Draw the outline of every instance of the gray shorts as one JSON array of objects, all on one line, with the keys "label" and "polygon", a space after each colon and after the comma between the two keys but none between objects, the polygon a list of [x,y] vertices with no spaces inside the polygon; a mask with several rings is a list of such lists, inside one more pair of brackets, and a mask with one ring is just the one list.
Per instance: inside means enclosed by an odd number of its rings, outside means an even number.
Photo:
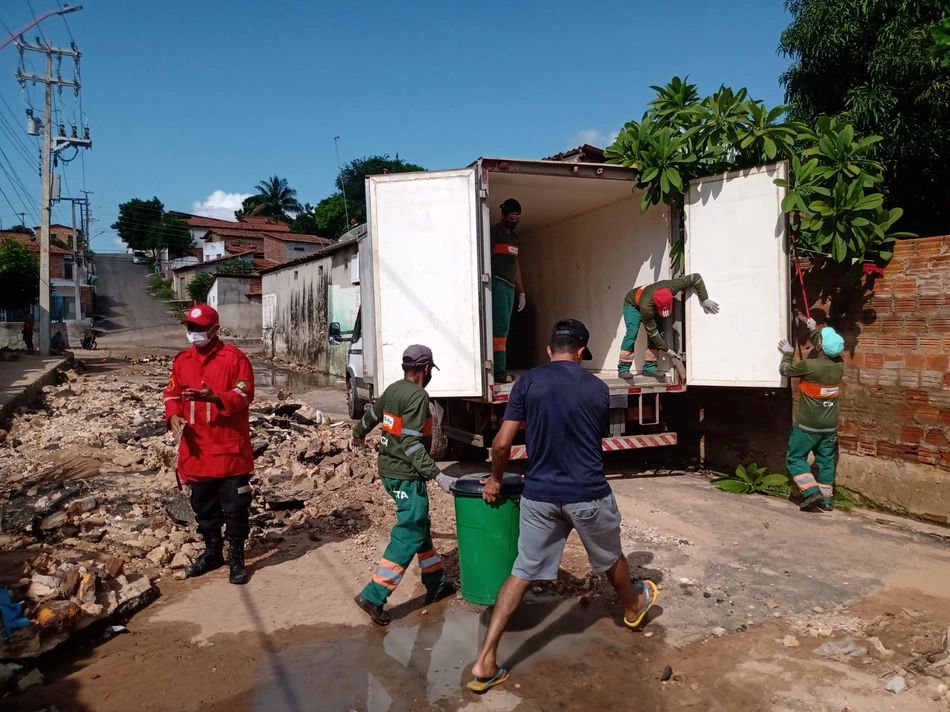
[{"label": "gray shorts", "polygon": [[518,544],[518,556],[513,566],[512,575],[526,581],[556,580],[566,542],[572,529],[576,529],[587,552],[591,568],[600,574],[611,568],[623,554],[621,546],[620,530],[621,516],[614,496],[611,494],[601,499],[587,502],[559,505],[522,498],[520,508],[520,534]]}]

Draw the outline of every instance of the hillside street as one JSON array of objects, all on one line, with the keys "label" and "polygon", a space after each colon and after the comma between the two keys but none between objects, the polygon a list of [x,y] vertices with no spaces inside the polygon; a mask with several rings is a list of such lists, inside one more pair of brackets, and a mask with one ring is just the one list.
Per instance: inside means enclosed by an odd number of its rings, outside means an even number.
[{"label": "hillside street", "polygon": [[[82,483],[104,513],[104,539],[10,536],[0,539],[0,577],[8,578],[12,564],[47,553],[54,559],[70,549],[127,557],[126,571],[143,571],[161,595],[126,622],[128,632],[112,636],[96,631],[79,644],[68,643],[37,661],[45,682],[3,698],[2,709],[107,712],[133,710],[465,710],[526,711],[564,709],[827,711],[946,710],[950,665],[943,667],[950,610],[950,531],[865,511],[804,514],[782,499],[720,492],[703,475],[657,468],[632,455],[607,455],[607,473],[624,517],[623,542],[635,578],[651,578],[661,585],[659,602],[644,633],[630,633],[618,624],[619,604],[603,578],[590,574],[583,550],[572,536],[557,584],[535,587],[502,643],[501,661],[512,668],[512,680],[480,698],[463,689],[487,620],[487,610],[457,598],[424,609],[415,564],[392,599],[393,625],[376,629],[351,602],[373,570],[394,519],[391,503],[373,476],[373,458],[339,459],[325,483],[308,484],[313,474],[282,481],[283,457],[313,436],[335,452],[348,431],[341,387],[309,374],[290,373],[255,359],[259,431],[270,433],[270,446],[258,460],[259,498],[270,506],[292,488],[302,508],[262,511],[250,546],[251,582],[243,587],[229,585],[223,569],[198,580],[178,580],[172,562],[194,527],[178,524],[158,505],[175,499],[174,473],[151,456],[167,449],[158,405],[171,357],[186,339],[166,309],[146,295],[144,270],[119,257],[102,261],[100,294],[105,295],[107,325],[98,352],[84,353],[70,383],[50,388],[41,407],[18,415],[0,452],[0,484],[0,504],[14,492],[60,480]],[[457,576],[457,549],[452,499],[433,486],[430,490],[435,544]],[[157,557],[111,533],[113,519],[133,521],[140,516],[166,553]],[[449,475],[484,471],[488,463],[443,463]],[[815,650],[851,637],[851,652],[824,657]],[[279,404],[293,404],[308,417],[285,425]],[[149,434],[122,434],[137,410]],[[897,696],[884,687],[898,673],[910,688]],[[319,410],[327,423],[306,426]],[[14,439],[38,445],[12,450]],[[77,474],[75,463],[95,464]],[[279,402],[281,387],[293,394]]]}]

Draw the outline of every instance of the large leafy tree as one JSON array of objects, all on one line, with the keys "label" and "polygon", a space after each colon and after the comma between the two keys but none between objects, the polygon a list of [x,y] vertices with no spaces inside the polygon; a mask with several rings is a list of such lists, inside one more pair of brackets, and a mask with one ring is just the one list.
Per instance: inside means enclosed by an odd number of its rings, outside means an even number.
[{"label": "large leafy tree", "polygon": [[39,262],[37,256],[33,254],[27,246],[11,239],[0,240],[0,283],[3,287],[0,291],[0,307],[13,309],[27,307],[35,302],[39,294]]},{"label": "large leafy tree", "polygon": [[171,255],[180,256],[193,246],[193,239],[191,231],[188,225],[170,213],[165,213],[151,228],[148,235],[148,247],[153,250],[168,249]]},{"label": "large leafy tree", "polygon": [[319,234],[336,239],[356,225],[366,222],[367,216],[366,205],[365,180],[367,176],[394,173],[425,171],[422,166],[404,161],[398,154],[393,158],[386,154],[368,156],[351,161],[344,165],[336,181],[337,191],[318,203],[314,211],[314,217]]},{"label": "large leafy tree", "polygon": [[164,204],[156,197],[150,200],[143,200],[135,198],[119,205],[119,215],[117,221],[110,227],[118,232],[120,239],[132,250],[143,250],[150,249],[150,236],[153,226],[160,222],[164,214]]},{"label": "large leafy tree", "polygon": [[246,199],[243,203],[242,210],[235,213],[238,219],[245,215],[254,215],[270,217],[286,222],[292,221],[290,215],[300,213],[303,209],[296,197],[297,193],[295,189],[291,189],[286,179],[275,175],[257,184],[255,188],[258,192]]},{"label": "large leafy tree", "polygon": [[292,233],[314,235],[319,234],[314,212],[314,207],[310,203],[306,203],[290,224],[290,229]]},{"label": "large leafy tree", "polygon": [[858,135],[883,137],[874,149],[885,179],[879,189],[892,201],[906,209],[905,227],[921,234],[943,234],[950,228],[950,66],[943,65],[946,19],[949,13],[945,0],[785,0],[793,19],[781,38],[780,50],[794,60],[782,78],[792,118],[814,126],[821,115],[836,116],[853,126]]}]

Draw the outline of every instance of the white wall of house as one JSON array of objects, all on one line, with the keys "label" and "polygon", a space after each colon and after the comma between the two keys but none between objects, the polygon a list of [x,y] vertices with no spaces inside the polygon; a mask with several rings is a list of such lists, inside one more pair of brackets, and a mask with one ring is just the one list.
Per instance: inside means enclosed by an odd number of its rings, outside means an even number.
[{"label": "white wall of house", "polygon": [[225,256],[225,242],[223,241],[214,242],[210,241],[205,241],[203,244],[203,253],[204,261],[205,261]]},{"label": "white wall of house", "polygon": [[262,309],[260,301],[247,296],[251,283],[251,278],[247,276],[218,275],[213,281],[208,293],[208,304],[218,312],[222,330],[229,336],[241,338],[261,338]]}]

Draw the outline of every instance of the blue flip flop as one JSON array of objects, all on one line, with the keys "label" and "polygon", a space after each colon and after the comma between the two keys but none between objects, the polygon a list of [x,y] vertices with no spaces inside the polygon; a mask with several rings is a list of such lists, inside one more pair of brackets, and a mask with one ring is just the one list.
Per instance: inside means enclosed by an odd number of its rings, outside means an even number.
[{"label": "blue flip flop", "polygon": [[652,581],[648,580],[635,585],[635,589],[641,589],[645,591],[647,595],[647,603],[635,621],[630,621],[624,616],[624,622],[626,626],[632,629],[640,628],[648,612],[656,602],[658,595],[658,589]]},{"label": "blue flip flop", "polygon": [[470,682],[466,684],[467,688],[475,692],[484,692],[495,686],[503,683],[509,679],[509,674],[504,668],[500,668],[494,677],[484,680],[476,677]]}]

